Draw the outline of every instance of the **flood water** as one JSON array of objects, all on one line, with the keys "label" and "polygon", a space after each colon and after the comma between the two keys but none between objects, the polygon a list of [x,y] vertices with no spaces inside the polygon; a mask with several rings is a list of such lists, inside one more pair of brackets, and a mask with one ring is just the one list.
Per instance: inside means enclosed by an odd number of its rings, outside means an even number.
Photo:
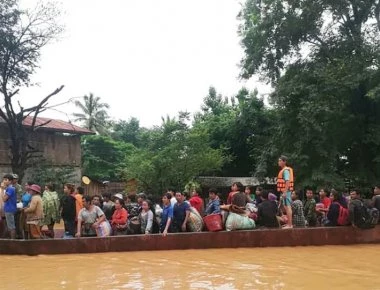
[{"label": "flood water", "polygon": [[0,289],[148,289],[356,289],[380,289],[380,245],[356,245],[354,246],[338,246],[234,249],[135,252],[40,256],[33,257],[25,256],[1,256]]}]

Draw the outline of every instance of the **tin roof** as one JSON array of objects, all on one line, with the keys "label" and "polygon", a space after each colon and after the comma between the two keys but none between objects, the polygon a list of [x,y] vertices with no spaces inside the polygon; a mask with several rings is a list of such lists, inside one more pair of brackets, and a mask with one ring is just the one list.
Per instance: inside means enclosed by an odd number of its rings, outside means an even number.
[{"label": "tin roof", "polygon": [[[64,121],[50,118],[38,117],[37,117],[36,121],[35,126],[38,126],[48,122],[48,123],[38,128],[38,130],[50,131],[57,132],[74,134],[83,135],[90,135],[95,134],[94,132],[85,128],[82,128],[71,123]],[[24,126],[27,127],[31,127],[33,121],[33,117],[29,116],[23,121]],[[5,123],[3,119],[1,117],[0,119],[0,123]]]}]

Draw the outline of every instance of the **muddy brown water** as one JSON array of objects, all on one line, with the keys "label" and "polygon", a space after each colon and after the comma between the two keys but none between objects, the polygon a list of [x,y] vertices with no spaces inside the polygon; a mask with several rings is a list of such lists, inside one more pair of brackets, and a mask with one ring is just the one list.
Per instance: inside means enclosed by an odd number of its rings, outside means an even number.
[{"label": "muddy brown water", "polygon": [[156,289],[310,289],[380,289],[380,245],[355,245],[353,246],[337,246],[231,249],[135,252],[38,256],[1,256],[0,289]]}]

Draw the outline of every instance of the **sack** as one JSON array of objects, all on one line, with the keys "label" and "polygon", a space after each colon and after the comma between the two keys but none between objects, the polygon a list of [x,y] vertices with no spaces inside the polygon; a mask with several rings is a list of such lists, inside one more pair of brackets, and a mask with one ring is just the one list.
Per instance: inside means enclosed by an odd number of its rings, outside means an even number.
[{"label": "sack", "polygon": [[355,214],[355,219],[354,224],[358,227],[362,229],[367,229],[375,227],[378,222],[379,218],[379,212],[377,208],[370,208],[367,206],[361,201],[360,200],[360,204],[354,209],[356,209]]},{"label": "sack", "polygon": [[100,223],[98,228],[96,230],[97,237],[106,237],[111,235],[111,231],[112,231],[110,223],[108,221],[104,221]]},{"label": "sack", "polygon": [[342,226],[348,225],[349,223],[349,218],[348,220],[349,214],[349,210],[346,208],[345,208],[338,203],[337,202],[335,203],[339,205],[339,214],[337,222],[337,225]]},{"label": "sack", "polygon": [[379,210],[376,208],[367,208],[366,211],[367,209],[368,218],[366,219],[366,223],[371,226],[374,227],[378,224],[379,220]]},{"label": "sack", "polygon": [[249,217],[230,212],[227,219],[226,224],[226,231],[239,230],[243,230],[254,229],[255,227],[255,222],[251,219]]},{"label": "sack", "polygon": [[192,207],[190,207],[190,212],[188,220],[186,225],[189,232],[201,232],[203,228],[204,225],[202,217],[200,215],[196,209]]}]

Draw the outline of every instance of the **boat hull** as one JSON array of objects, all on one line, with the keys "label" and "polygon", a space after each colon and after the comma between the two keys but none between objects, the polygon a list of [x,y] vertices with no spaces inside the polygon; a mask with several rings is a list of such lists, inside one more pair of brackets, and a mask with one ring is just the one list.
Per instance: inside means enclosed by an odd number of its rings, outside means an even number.
[{"label": "boat hull", "polygon": [[301,246],[344,245],[357,244],[380,243],[380,225],[373,229],[367,230],[362,230],[351,227],[309,228],[300,228],[283,230],[279,229],[271,229],[251,230],[247,231],[186,233],[170,234],[165,237],[158,235],[144,235],[116,236],[104,238],[84,238],[62,239],[24,240],[0,240],[0,254],[19,255],[62,254],[137,251],[177,250],[192,249],[225,248],[266,247]]}]

